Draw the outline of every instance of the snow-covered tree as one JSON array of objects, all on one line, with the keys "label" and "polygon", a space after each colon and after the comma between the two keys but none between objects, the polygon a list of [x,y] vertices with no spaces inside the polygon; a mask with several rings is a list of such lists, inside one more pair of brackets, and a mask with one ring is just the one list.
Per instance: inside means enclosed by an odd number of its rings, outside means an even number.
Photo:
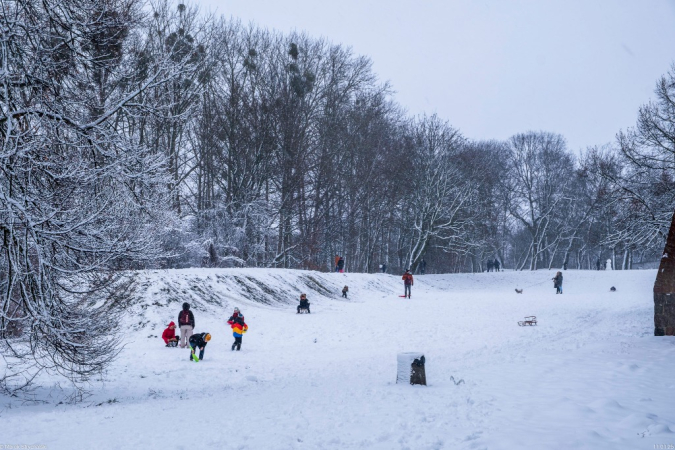
[{"label": "snow-covered tree", "polygon": [[[115,355],[119,346],[112,337],[117,319],[127,297],[129,285],[120,269],[146,266],[157,253],[157,238],[165,218],[166,179],[164,157],[139,144],[139,128],[133,125],[153,108],[143,95],[173,79],[182,62],[143,61],[142,29],[144,20],[141,4],[134,0],[111,0],[84,4],[79,1],[39,2],[19,0],[5,3],[0,11],[0,57],[2,72],[0,79],[0,226],[2,245],[0,255],[0,344],[6,364],[0,379],[5,389],[20,388],[43,368],[61,374],[78,383],[101,371]],[[139,81],[135,68],[146,63],[145,76]]]}]

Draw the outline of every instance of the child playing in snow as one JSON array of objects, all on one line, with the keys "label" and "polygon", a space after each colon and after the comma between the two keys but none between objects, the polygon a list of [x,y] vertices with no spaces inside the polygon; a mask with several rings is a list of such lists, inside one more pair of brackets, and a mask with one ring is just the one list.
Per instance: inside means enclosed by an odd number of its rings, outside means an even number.
[{"label": "child playing in snow", "polygon": [[300,297],[300,303],[297,308],[297,314],[300,314],[301,310],[305,309],[308,312],[306,313],[310,313],[310,304],[308,301],[306,294],[302,293]]},{"label": "child playing in snow", "polygon": [[[198,362],[204,358],[204,353],[205,347],[210,340],[212,336],[208,333],[200,333],[191,335],[189,339],[189,345],[191,349],[190,359]],[[199,348],[200,352],[197,358],[196,351],[197,348]]]},{"label": "child playing in snow", "polygon": [[178,339],[175,334],[176,325],[172,320],[164,331],[163,330],[162,339],[165,341],[166,347],[177,347],[178,343]]},{"label": "child playing in snow", "polygon": [[342,297],[347,298],[347,294],[349,289],[348,290],[348,286],[344,286],[344,288],[342,290]]},{"label": "child playing in snow", "polygon": [[231,348],[233,352],[236,349],[238,352],[241,348],[243,334],[248,330],[248,326],[244,321],[244,317],[241,313],[239,309],[235,307],[233,315],[230,318],[227,323],[230,324],[232,329],[235,340]]}]

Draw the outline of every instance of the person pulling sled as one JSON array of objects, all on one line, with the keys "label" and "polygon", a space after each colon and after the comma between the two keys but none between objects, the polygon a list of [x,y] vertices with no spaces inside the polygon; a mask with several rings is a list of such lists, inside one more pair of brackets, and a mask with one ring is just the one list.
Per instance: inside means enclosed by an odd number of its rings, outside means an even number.
[{"label": "person pulling sled", "polygon": [[299,314],[303,311],[309,314],[310,312],[310,304],[307,298],[306,294],[302,293],[300,297],[300,302],[298,306],[297,307],[297,314]]},{"label": "person pulling sled", "polygon": [[411,288],[413,284],[413,276],[409,269],[403,274],[402,279],[404,282],[404,297],[410,298],[411,296]]}]

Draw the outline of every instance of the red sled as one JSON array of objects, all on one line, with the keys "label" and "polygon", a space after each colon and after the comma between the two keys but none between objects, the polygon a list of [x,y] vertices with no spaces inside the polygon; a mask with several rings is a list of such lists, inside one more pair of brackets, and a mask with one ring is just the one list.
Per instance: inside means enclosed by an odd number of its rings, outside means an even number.
[{"label": "red sled", "polygon": [[403,296],[399,295],[399,297],[405,298],[408,296],[405,295],[401,295]]}]

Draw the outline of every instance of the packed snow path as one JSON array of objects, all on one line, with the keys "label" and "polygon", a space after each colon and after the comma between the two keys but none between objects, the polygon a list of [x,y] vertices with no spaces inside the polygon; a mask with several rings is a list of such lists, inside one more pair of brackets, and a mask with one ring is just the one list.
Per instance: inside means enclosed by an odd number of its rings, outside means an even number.
[{"label": "packed snow path", "polygon": [[[532,448],[569,449],[650,449],[675,444],[675,338],[653,336],[652,289],[655,271],[605,272],[565,271],[564,295],[554,295],[551,271],[416,276],[411,300],[398,297],[404,292],[400,276],[352,274],[313,274],[305,271],[243,270],[164,271],[145,274],[145,300],[135,308],[127,329],[118,332],[128,345],[103,382],[92,386],[93,395],[80,405],[28,404],[6,398],[0,416],[4,444],[45,445],[50,449],[94,448],[221,449],[509,449]],[[166,348],[158,337],[170,319],[175,321],[181,301],[201,296],[211,300],[195,304],[196,332],[209,331],[213,336],[200,363],[188,362],[188,350]],[[420,351],[426,354],[428,387],[395,384],[397,352]],[[217,274],[247,276],[268,291],[288,297],[272,303],[251,293],[255,301],[244,300],[235,286]],[[250,327],[240,352],[230,352],[232,337],[226,321],[233,306],[240,306]],[[299,291],[308,292],[312,315],[296,315],[295,308]],[[516,323],[529,315],[537,315],[538,326],[520,328]],[[331,298],[307,289],[307,273]],[[341,286],[349,285],[349,301],[339,300]],[[163,297],[175,296],[166,307]]]}]

